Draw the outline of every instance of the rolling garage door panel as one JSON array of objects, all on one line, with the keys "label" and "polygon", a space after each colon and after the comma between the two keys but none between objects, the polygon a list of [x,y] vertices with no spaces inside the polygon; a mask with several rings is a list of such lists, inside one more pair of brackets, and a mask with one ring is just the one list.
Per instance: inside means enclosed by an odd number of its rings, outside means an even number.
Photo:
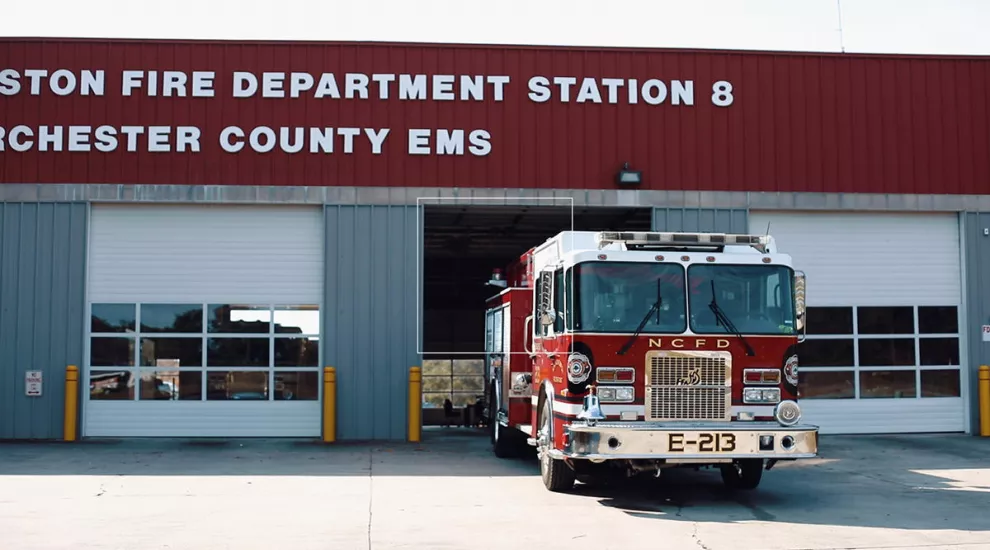
[{"label": "rolling garage door panel", "polygon": [[822,434],[921,433],[956,432],[964,430],[962,414],[964,404],[962,398],[947,398],[929,399],[905,399],[900,403],[885,399],[852,399],[835,402],[824,400],[801,400],[804,421],[818,425]]},{"label": "rolling garage door panel", "polygon": [[320,406],[314,402],[297,403],[289,402],[135,402],[91,402],[87,421],[90,425],[87,436],[112,437],[312,437],[320,434],[321,422]]},{"label": "rolling garage door panel", "polygon": [[229,301],[247,303],[278,301],[288,304],[318,303],[322,295],[322,236],[323,228],[322,211],[318,209],[289,207],[272,208],[248,206],[120,206],[98,205],[93,208],[91,227],[89,302],[174,301],[208,302]]},{"label": "rolling garage door panel", "polygon": [[[750,232],[763,234],[768,231],[776,240],[780,251],[792,255],[796,268],[806,272],[808,279],[807,302],[809,308],[832,306],[854,308],[873,306],[957,306],[961,312],[961,266],[958,220],[954,214],[834,213],[803,212],[799,213],[752,212],[750,216]],[[887,370],[883,367],[851,364],[840,367],[824,367],[819,370],[852,372],[851,379],[856,381],[856,397],[846,399],[802,399],[805,421],[821,426],[822,433],[893,433],[962,431],[966,429],[965,404],[966,364],[947,367],[959,369],[960,397],[918,397],[918,393],[904,397],[865,398],[862,394],[863,372]],[[885,338],[883,334],[834,335],[820,336],[809,333],[809,338]],[[919,356],[915,355],[914,375],[920,387],[920,370],[934,367],[921,367]],[[857,340],[854,345],[858,352],[853,362],[861,362],[862,348]],[[915,349],[920,350],[921,335],[902,335],[917,342]],[[810,314],[809,328],[815,323],[815,314]],[[802,371],[809,372],[815,367],[802,366]],[[965,354],[960,352],[959,358],[964,364]]]},{"label": "rolling garage door panel", "polygon": [[785,214],[752,212],[750,216],[750,231],[761,234],[766,233],[768,224],[781,252],[792,255],[796,268],[806,271],[808,278],[807,302],[810,307],[836,305],[901,305],[905,303],[942,305],[961,303],[961,272],[958,222],[955,215],[926,214],[922,215],[906,215],[882,213],[805,213]]},{"label": "rolling garage door panel", "polygon": [[[88,284],[88,303],[208,304],[321,305],[323,290],[323,212],[321,208],[236,206],[94,205],[91,218]],[[294,398],[286,400],[215,400],[147,400],[139,396],[134,400],[85,400],[83,415],[83,435],[115,437],[132,436],[176,436],[180,437],[269,436],[310,437],[320,435],[320,400]],[[280,368],[270,369],[268,392],[276,391]],[[131,367],[131,384],[147,370]],[[87,375],[107,373],[105,369],[92,370],[87,366]],[[318,366],[287,370],[318,372]]]}]

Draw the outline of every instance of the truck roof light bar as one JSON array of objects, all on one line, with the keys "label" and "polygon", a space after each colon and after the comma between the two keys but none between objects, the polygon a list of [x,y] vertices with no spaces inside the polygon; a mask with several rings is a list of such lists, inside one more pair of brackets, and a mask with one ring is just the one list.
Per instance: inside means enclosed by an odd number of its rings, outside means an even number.
[{"label": "truck roof light bar", "polygon": [[613,243],[620,243],[630,246],[656,245],[673,246],[706,246],[747,245],[765,253],[770,240],[769,236],[759,235],[711,233],[674,232],[598,232],[597,241],[599,249]]}]

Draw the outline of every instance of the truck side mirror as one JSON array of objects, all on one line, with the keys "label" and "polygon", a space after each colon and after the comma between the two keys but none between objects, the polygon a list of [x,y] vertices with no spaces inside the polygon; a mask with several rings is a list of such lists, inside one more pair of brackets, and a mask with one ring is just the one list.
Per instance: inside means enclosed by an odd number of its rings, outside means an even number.
[{"label": "truck side mirror", "polygon": [[794,290],[794,301],[796,321],[796,328],[798,332],[799,341],[803,341],[806,333],[806,276],[804,272],[800,271],[796,271],[794,275],[794,280],[793,284]]},{"label": "truck side mirror", "polygon": [[556,312],[552,309],[546,309],[541,311],[540,322],[542,326],[548,326],[553,325],[556,319]]}]

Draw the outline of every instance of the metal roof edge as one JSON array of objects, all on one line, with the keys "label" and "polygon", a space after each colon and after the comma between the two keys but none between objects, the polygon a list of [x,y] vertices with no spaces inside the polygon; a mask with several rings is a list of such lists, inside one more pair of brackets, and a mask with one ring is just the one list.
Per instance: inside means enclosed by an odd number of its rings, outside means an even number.
[{"label": "metal roof edge", "polygon": [[956,54],[877,52],[851,52],[803,50],[729,49],[725,48],[618,46],[564,45],[494,43],[437,42],[354,40],[282,39],[183,38],[86,37],[0,36],[0,43],[47,43],[106,44],[212,45],[328,46],[400,48],[503,50],[609,53],[654,53],[753,56],[772,56],[853,59],[857,58],[878,59],[891,59],[983,61],[990,60],[990,54]]}]

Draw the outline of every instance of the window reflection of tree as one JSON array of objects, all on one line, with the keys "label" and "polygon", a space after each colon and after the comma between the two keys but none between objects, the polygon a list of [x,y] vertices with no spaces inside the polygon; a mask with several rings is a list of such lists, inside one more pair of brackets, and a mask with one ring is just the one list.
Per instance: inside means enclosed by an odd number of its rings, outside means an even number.
[{"label": "window reflection of tree", "polygon": [[191,309],[175,315],[174,319],[169,325],[160,327],[151,326],[142,322],[141,329],[142,333],[162,332],[200,334],[202,331],[202,321],[203,313],[201,308],[199,309]]},{"label": "window reflection of tree", "polygon": [[126,367],[133,366],[133,357],[135,342],[133,338],[120,337],[92,338],[90,354],[91,358],[91,365],[99,367]]},{"label": "window reflection of tree", "polygon": [[214,367],[269,367],[269,339],[265,338],[209,338],[207,366]]}]

